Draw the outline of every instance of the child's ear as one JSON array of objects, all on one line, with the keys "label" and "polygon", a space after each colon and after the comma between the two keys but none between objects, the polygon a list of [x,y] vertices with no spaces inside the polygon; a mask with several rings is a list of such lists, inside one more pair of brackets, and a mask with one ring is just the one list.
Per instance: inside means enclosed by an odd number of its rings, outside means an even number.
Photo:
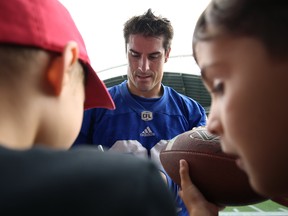
[{"label": "child's ear", "polygon": [[61,94],[62,88],[66,82],[69,77],[69,72],[78,59],[78,47],[77,43],[72,41],[73,42],[68,42],[63,51],[61,55],[53,59],[49,66],[49,67],[46,73],[47,81],[50,88],[52,94],[57,96]]}]

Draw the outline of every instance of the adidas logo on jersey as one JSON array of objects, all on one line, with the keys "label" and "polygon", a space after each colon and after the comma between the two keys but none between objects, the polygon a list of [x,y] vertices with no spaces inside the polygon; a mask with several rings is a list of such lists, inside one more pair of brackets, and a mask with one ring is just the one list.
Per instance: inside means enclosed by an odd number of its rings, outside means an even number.
[{"label": "adidas logo on jersey", "polygon": [[149,126],[147,127],[146,127],[144,131],[140,133],[140,136],[146,136],[144,137],[151,136],[155,136],[155,135],[152,130],[151,130]]}]

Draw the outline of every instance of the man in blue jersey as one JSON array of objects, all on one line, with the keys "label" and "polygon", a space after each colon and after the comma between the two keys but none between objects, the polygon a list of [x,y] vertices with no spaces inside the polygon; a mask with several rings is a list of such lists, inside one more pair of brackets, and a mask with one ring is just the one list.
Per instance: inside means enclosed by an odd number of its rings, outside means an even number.
[{"label": "man in blue jersey", "polygon": [[[150,8],[145,14],[133,17],[126,22],[124,26],[124,34],[128,64],[128,80],[109,89],[116,106],[116,110],[109,110],[100,108],[87,110],[84,115],[84,119],[81,131],[73,146],[80,145],[84,143],[89,143],[106,147],[110,151],[114,151],[134,154],[140,157],[150,158],[162,169],[159,159],[159,152],[166,147],[168,141],[177,135],[191,129],[196,126],[206,125],[206,116],[204,108],[194,100],[177,92],[173,89],[162,84],[163,72],[164,65],[168,60],[171,48],[171,42],[173,38],[173,28],[169,20],[160,16],[155,16]],[[179,215],[187,215],[186,209],[182,201],[178,196],[178,188],[167,176],[167,183],[175,193]]]}]

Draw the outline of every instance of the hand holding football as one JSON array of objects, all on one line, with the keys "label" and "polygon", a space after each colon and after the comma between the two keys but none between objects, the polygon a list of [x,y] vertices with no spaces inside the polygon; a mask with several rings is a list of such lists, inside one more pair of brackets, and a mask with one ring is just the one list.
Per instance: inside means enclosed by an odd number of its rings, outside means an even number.
[{"label": "hand holding football", "polygon": [[206,130],[206,127],[198,127],[177,136],[169,142],[165,150],[160,153],[160,160],[165,170],[172,180],[180,186],[179,163],[179,159],[185,159],[189,165],[189,174],[192,181],[206,198],[209,201],[222,206],[236,206],[253,204],[267,200],[267,199],[257,194],[250,186],[246,173],[236,166],[235,158],[222,152],[219,137],[211,134]]}]

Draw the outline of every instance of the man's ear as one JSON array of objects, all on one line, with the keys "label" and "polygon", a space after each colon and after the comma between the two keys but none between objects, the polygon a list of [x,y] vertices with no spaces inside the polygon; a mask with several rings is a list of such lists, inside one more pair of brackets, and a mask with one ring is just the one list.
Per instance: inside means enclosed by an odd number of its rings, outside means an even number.
[{"label": "man's ear", "polygon": [[69,72],[78,59],[79,52],[77,43],[73,41],[69,42],[68,42],[63,51],[61,56],[54,58],[50,64],[46,74],[47,80],[52,94],[57,96],[61,94],[62,89],[66,82],[69,77]]},{"label": "man's ear", "polygon": [[165,53],[165,64],[167,62],[170,54],[171,48],[169,48]]}]

